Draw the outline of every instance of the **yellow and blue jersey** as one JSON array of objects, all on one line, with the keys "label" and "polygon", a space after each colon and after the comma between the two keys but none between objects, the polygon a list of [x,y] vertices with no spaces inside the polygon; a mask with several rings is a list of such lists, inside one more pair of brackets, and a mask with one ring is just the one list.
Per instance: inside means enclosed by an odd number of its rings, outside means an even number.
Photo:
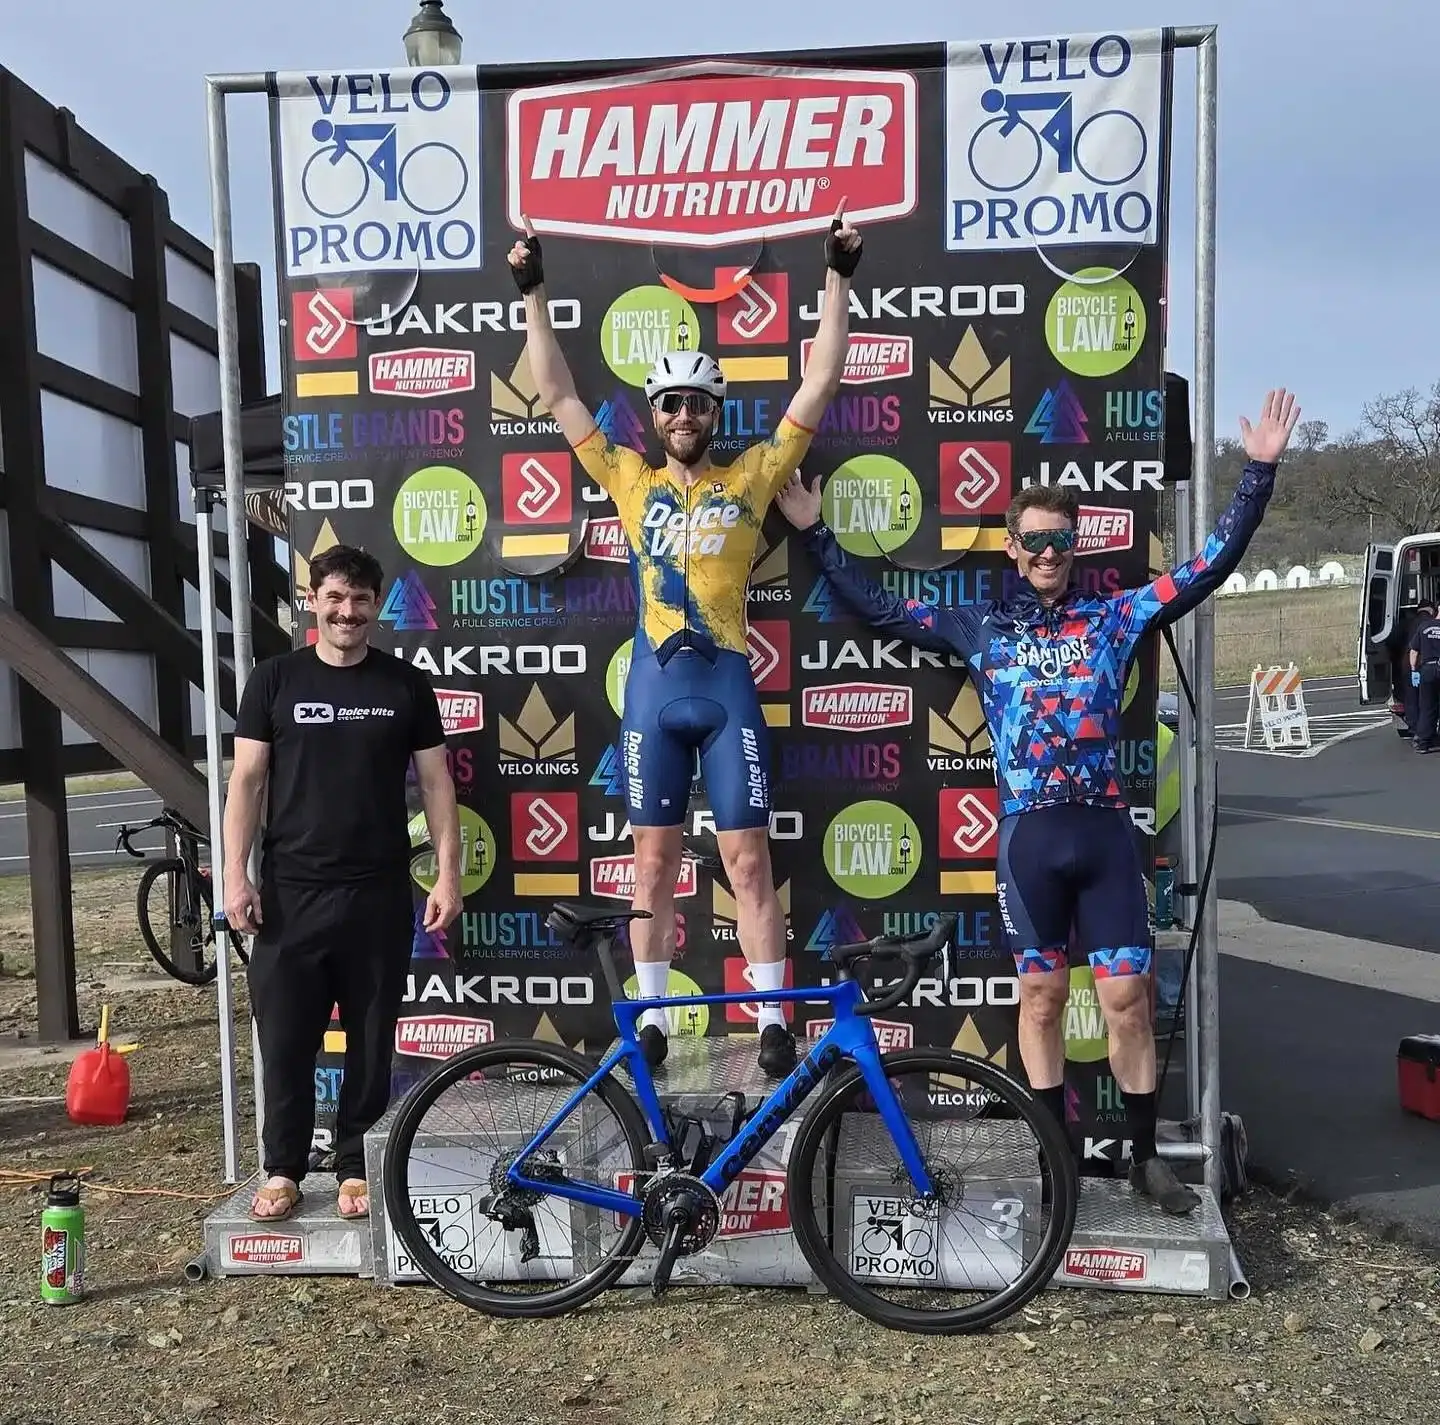
[{"label": "yellow and blue jersey", "polygon": [[701,633],[719,649],[747,655],[746,601],[749,578],[764,517],[776,493],[804,459],[814,433],[786,415],[770,439],[755,444],[730,466],[714,466],[687,488],[664,467],[652,468],[635,449],[615,443],[597,428],[574,449],[583,469],[612,497],[630,546],[640,588],[638,628],[653,649],[684,629]]}]

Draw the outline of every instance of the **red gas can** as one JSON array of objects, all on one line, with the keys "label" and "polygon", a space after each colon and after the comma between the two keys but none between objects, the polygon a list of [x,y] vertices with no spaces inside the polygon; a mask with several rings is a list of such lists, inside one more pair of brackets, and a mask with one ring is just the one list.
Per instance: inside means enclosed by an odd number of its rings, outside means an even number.
[{"label": "red gas can", "polygon": [[1440,1035],[1409,1036],[1401,1041],[1398,1053],[1399,1098],[1403,1110],[1440,1122]]},{"label": "red gas can", "polygon": [[103,1006],[97,1047],[80,1053],[72,1065],[67,1085],[66,1104],[68,1116],[77,1124],[112,1126],[124,1123],[127,1114],[130,1092],[130,1074],[126,1056],[112,1049],[108,1041],[109,1006]]}]

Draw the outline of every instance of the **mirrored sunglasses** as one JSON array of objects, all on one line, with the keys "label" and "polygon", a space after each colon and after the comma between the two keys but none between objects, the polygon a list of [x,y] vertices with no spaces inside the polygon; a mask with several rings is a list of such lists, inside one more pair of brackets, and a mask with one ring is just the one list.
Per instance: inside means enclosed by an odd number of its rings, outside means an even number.
[{"label": "mirrored sunglasses", "polygon": [[1071,550],[1075,541],[1075,529],[1051,529],[1023,532],[1016,535],[1017,541],[1026,552],[1035,555],[1041,554],[1047,547],[1053,547],[1056,552],[1062,554]]},{"label": "mirrored sunglasses", "polygon": [[717,407],[713,397],[703,392],[666,392],[657,397],[654,404],[657,409],[668,416],[677,415],[684,409],[697,416],[707,416]]}]

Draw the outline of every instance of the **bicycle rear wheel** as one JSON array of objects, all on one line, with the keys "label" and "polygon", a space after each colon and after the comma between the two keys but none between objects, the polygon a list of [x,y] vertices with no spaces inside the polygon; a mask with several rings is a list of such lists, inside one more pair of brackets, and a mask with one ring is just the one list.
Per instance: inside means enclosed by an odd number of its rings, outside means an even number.
[{"label": "bicycle rear wheel", "polygon": [[957,1334],[981,1331],[1015,1313],[1052,1279],[1073,1230],[1079,1190],[1074,1156],[1061,1125],[1017,1081],[989,1063],[943,1049],[915,1049],[881,1056],[887,1076],[910,1121],[937,1195],[927,1203],[917,1193],[856,1065],[841,1073],[805,1116],[796,1135],[787,1181],[793,1228],[803,1253],[822,1282],[859,1314],[889,1329],[930,1334]]},{"label": "bicycle rear wheel", "polygon": [[[463,1305],[498,1317],[547,1317],[563,1314],[592,1300],[620,1277],[633,1260],[643,1235],[643,1220],[533,1190],[507,1188],[504,1177],[519,1151],[547,1125],[596,1070],[597,1064],[570,1050],[538,1041],[517,1040],[477,1046],[449,1058],[411,1091],[400,1107],[387,1139],[382,1180],[388,1219],[416,1270]],[[569,1181],[634,1192],[646,1170],[643,1150],[650,1137],[641,1111],[629,1092],[610,1075],[596,1085],[546,1145],[527,1162],[526,1177],[562,1175]],[[525,1231],[528,1222],[536,1252],[528,1261],[522,1259]]]},{"label": "bicycle rear wheel", "polygon": [[[216,942],[211,881],[202,874],[189,880],[185,862],[178,858],[166,858],[151,862],[143,873],[137,889],[137,917],[141,934],[151,955],[166,973],[184,983],[202,987],[215,979],[219,965],[213,950]],[[182,965],[172,958],[175,930],[188,935],[193,952],[189,963]],[[241,963],[248,963],[242,936],[227,927],[232,949]]]}]

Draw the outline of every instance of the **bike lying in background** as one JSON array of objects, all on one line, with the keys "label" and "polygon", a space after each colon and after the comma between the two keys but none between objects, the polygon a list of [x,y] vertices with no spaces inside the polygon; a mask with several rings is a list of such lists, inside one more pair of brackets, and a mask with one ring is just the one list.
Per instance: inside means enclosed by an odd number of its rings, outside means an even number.
[{"label": "bike lying in background", "polygon": [[[137,887],[137,916],[141,934],[151,955],[165,972],[183,983],[200,986],[213,982],[217,974],[216,941],[210,868],[200,865],[200,847],[209,845],[209,838],[177,811],[165,808],[159,816],[142,825],[121,825],[115,847],[142,861],[147,855],[133,846],[130,838],[157,827],[174,835],[178,855],[150,861]],[[226,926],[233,951],[242,963],[248,962],[243,936]]]},{"label": "bike lying in background", "polygon": [[[620,1041],[599,1062],[551,1041],[507,1040],[475,1046],[445,1060],[404,1098],[388,1136],[383,1175],[388,1219],[419,1272],[457,1300],[494,1317],[547,1317],[578,1309],[618,1281],[648,1246],[656,1251],[652,1291],[663,1292],[677,1260],[705,1251],[720,1233],[726,1191],[817,1087],[823,1090],[794,1133],[785,1179],[789,1226],[816,1277],[856,1312],[889,1329],[938,1334],[980,1331],[1015,1313],[1052,1279],[1073,1231],[1079,1192],[1076,1164],[1062,1127],[1026,1088],[991,1063],[952,1050],[928,1048],[881,1052],[871,1017],[904,1003],[952,940],[956,917],[946,914],[928,932],[832,947],[833,984],[801,989],[628,1000],[616,975],[611,947],[627,922],[647,912],[556,904],[546,924],[577,953],[597,955],[609,989]],[[738,1091],[724,1095],[719,1132],[662,1105],[636,1036],[642,1010],[773,1001],[824,1004],[823,1032],[791,1074],[752,1107]],[[862,961],[900,966],[902,978],[868,999],[852,971]],[[474,1202],[473,1224],[450,1242],[433,1212],[437,1201]],[[615,1074],[624,1065],[630,1089]]]}]

